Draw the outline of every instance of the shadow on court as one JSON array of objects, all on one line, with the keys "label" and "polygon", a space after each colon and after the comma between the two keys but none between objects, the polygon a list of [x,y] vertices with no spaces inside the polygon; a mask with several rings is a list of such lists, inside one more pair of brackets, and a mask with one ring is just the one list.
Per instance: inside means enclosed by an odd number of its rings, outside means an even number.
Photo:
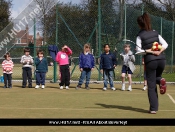
[{"label": "shadow on court", "polygon": [[109,105],[97,103],[95,104],[105,108],[114,108],[124,110],[128,110],[138,112],[144,113],[148,113],[148,110],[143,109],[139,108],[135,108],[130,106],[126,106],[114,105]]}]

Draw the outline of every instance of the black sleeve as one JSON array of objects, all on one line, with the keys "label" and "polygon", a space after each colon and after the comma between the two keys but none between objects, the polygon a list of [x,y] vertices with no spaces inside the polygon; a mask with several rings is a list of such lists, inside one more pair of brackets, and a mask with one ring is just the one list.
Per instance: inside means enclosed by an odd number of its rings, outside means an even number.
[{"label": "black sleeve", "polygon": [[116,65],[116,67],[118,63],[115,55],[113,55],[113,65]]}]

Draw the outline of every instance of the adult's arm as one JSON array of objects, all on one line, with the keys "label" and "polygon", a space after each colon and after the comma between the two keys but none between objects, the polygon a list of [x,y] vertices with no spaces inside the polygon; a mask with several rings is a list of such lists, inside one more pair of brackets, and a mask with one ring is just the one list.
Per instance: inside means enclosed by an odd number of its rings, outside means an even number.
[{"label": "adult's arm", "polygon": [[165,51],[168,46],[167,42],[163,39],[161,35],[159,35],[158,38],[159,38],[159,42],[162,46],[162,49],[159,51],[154,51],[153,54],[158,55],[159,55],[164,51]]}]

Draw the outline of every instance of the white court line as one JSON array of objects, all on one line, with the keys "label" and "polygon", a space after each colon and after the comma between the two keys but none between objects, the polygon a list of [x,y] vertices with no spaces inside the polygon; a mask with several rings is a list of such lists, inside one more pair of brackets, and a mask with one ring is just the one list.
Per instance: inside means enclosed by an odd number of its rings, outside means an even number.
[{"label": "white court line", "polygon": [[167,94],[172,102],[175,104],[175,100],[173,98],[170,94]]},{"label": "white court line", "polygon": [[[109,109],[109,111],[113,110],[111,111],[121,112],[132,111],[134,110],[131,110],[127,109],[129,110],[124,110],[116,108],[79,108],[81,109],[73,108],[26,108],[12,107],[0,107],[0,109],[17,109],[17,110],[21,109],[25,109],[28,110],[26,109],[31,110],[73,110],[77,111],[75,110],[82,111],[100,111],[98,110],[103,111],[108,111]],[[159,110],[157,111],[168,112],[166,111],[171,112],[175,112],[175,110]]]}]

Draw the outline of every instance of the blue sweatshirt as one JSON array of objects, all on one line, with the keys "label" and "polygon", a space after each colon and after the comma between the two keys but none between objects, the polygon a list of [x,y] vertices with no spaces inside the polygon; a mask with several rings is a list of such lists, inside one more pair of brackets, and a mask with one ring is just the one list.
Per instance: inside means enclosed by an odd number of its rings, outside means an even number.
[{"label": "blue sweatshirt", "polygon": [[40,61],[38,57],[35,59],[36,71],[37,72],[48,72],[48,67],[47,60],[44,58]]},{"label": "blue sweatshirt", "polygon": [[94,59],[93,55],[89,53],[86,55],[83,53],[81,53],[79,57],[79,67],[82,68],[91,68],[89,69],[94,68],[95,64],[94,63]]},{"label": "blue sweatshirt", "polygon": [[100,62],[100,70],[103,69],[109,69],[113,70],[114,69],[114,65],[118,66],[117,65],[117,61],[115,55],[113,53],[109,52],[109,54],[103,53],[102,55],[101,53]]}]

